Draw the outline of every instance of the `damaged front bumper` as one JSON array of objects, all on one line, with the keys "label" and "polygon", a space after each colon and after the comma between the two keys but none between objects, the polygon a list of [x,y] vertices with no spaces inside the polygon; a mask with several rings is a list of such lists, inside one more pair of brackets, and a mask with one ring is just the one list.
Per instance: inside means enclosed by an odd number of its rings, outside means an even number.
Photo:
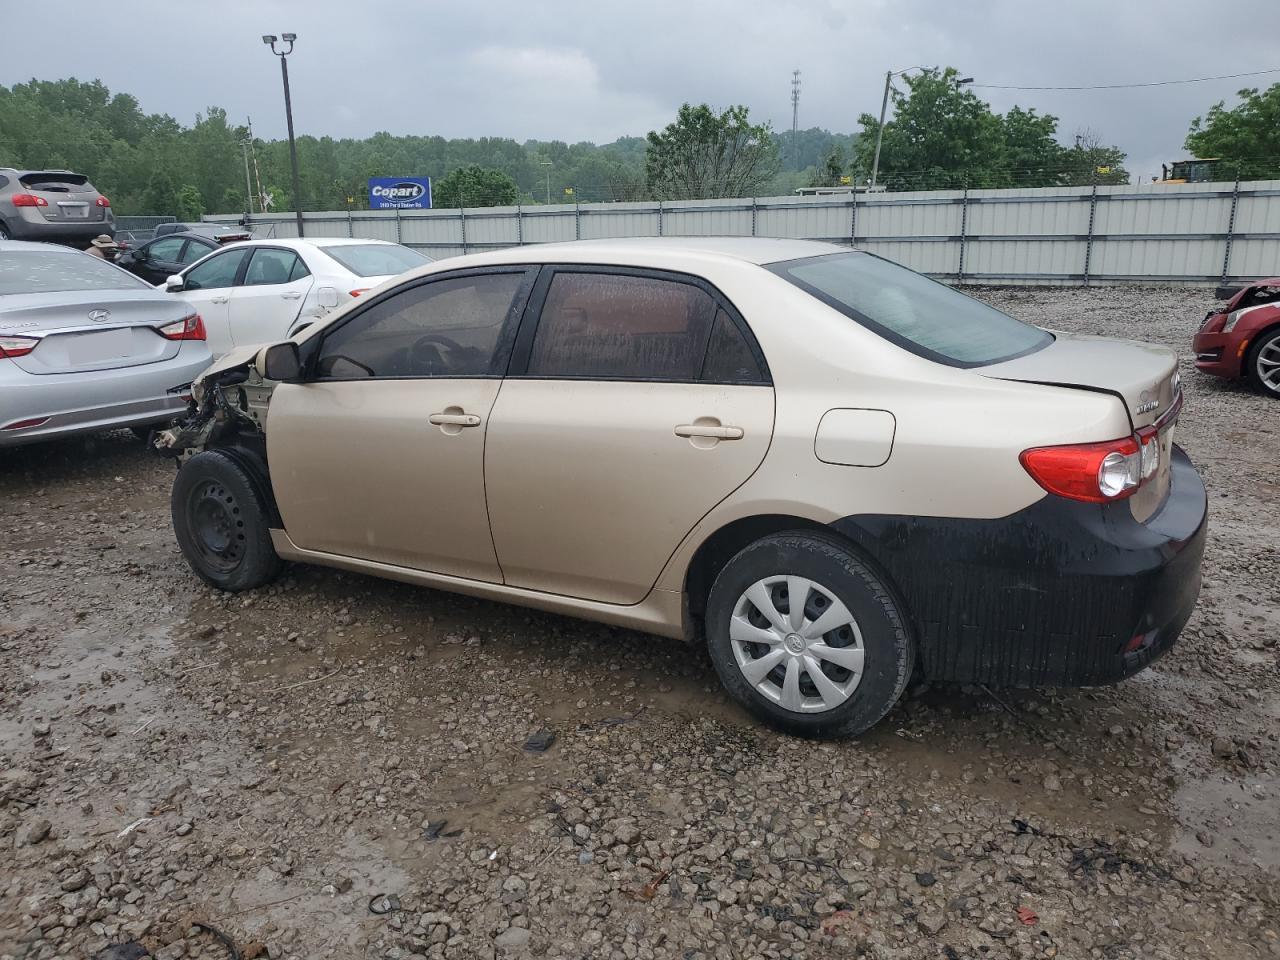
[{"label": "damaged front bumper", "polygon": [[209,447],[248,436],[260,439],[264,435],[266,411],[275,383],[260,376],[256,361],[261,348],[253,347],[231,352],[205,371],[193,382],[187,416],[173,426],[154,434],[153,447],[160,455],[183,461]]}]

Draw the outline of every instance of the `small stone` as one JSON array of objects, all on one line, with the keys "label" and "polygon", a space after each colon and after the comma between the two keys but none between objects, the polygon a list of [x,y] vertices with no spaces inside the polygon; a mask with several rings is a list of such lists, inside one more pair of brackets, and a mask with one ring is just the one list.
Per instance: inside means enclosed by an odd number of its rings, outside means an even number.
[{"label": "small stone", "polygon": [[914,875],[917,882],[921,887],[932,887],[937,881],[936,876],[930,872],[919,872]]},{"label": "small stone", "polygon": [[1235,754],[1235,747],[1231,740],[1221,737],[1213,739],[1211,748],[1213,755],[1221,759],[1231,759]]},{"label": "small stone", "polygon": [[32,727],[33,737],[45,737],[51,734],[51,725],[47,722],[39,722]]},{"label": "small stone", "polygon": [[592,851],[588,850],[581,850],[578,855],[578,861],[580,865],[590,865],[594,860],[594,855]]},{"label": "small stone", "polygon": [[1062,790],[1062,785],[1060,779],[1054,775],[1049,775],[1044,778],[1043,785],[1045,790],[1052,792],[1058,792]]},{"label": "small stone", "polygon": [[917,923],[926,933],[932,936],[940,932],[947,925],[947,918],[941,910],[924,910],[917,916]]},{"label": "small stone", "polygon": [[65,892],[72,892],[79,891],[87,885],[90,879],[90,875],[87,870],[82,869],[78,869],[62,880],[60,884],[61,889]]},{"label": "small stone", "polygon": [[857,838],[857,842],[866,849],[873,850],[879,849],[881,845],[879,838],[869,833],[862,833]]},{"label": "small stone", "polygon": [[184,822],[177,827],[176,832],[179,837],[184,837],[190,834],[193,829],[193,825],[188,822]]},{"label": "small stone", "polygon": [[512,952],[523,949],[528,943],[531,937],[531,932],[525,928],[512,926],[506,929],[495,938],[495,945],[501,949]]},{"label": "small stone", "polygon": [[19,840],[27,845],[36,845],[47,838],[51,830],[51,824],[49,820],[40,818],[29,823]]}]

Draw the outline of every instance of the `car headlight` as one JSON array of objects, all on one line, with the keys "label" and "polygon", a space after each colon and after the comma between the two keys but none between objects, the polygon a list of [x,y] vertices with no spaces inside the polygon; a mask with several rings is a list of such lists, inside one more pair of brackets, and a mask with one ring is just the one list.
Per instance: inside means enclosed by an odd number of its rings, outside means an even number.
[{"label": "car headlight", "polygon": [[1229,313],[1223,325],[1221,332],[1228,333],[1232,331],[1236,325],[1239,317],[1238,311]]}]

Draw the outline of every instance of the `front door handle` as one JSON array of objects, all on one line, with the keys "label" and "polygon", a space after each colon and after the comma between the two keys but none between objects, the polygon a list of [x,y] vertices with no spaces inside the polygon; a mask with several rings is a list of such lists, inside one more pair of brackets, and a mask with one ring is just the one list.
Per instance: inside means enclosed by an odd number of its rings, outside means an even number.
[{"label": "front door handle", "polygon": [[295,300],[301,297],[301,293],[297,291],[292,291],[281,294],[281,298],[288,300]]},{"label": "front door handle", "polygon": [[222,297],[212,297],[211,300],[212,303],[219,304],[227,303],[229,298],[224,296]]},{"label": "front door handle", "polygon": [[429,422],[434,425],[443,426],[472,427],[480,425],[481,419],[478,415],[447,413],[436,413],[429,416]]},{"label": "front door handle", "polygon": [[674,430],[676,436],[687,438],[703,438],[723,441],[743,439],[744,431],[741,427],[704,423],[677,425]]}]

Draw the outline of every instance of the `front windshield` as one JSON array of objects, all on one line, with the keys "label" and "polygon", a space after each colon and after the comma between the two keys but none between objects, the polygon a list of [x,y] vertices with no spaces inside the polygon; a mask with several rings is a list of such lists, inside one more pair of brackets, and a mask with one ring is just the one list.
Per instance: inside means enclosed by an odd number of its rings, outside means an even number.
[{"label": "front windshield", "polygon": [[108,290],[151,289],[149,285],[123,270],[107,263],[99,258],[73,252],[28,250],[9,251],[0,256],[0,295]]},{"label": "front windshield", "polygon": [[320,247],[322,251],[357,276],[363,277],[396,275],[430,262],[430,258],[399,244],[372,244],[348,244]]},{"label": "front windshield", "polygon": [[1052,336],[1041,329],[1022,322],[952,288],[882,258],[863,253],[840,253],[771,264],[769,269],[887,339],[919,355],[953,366],[969,367],[994,363],[1033,352],[1052,342]]}]

